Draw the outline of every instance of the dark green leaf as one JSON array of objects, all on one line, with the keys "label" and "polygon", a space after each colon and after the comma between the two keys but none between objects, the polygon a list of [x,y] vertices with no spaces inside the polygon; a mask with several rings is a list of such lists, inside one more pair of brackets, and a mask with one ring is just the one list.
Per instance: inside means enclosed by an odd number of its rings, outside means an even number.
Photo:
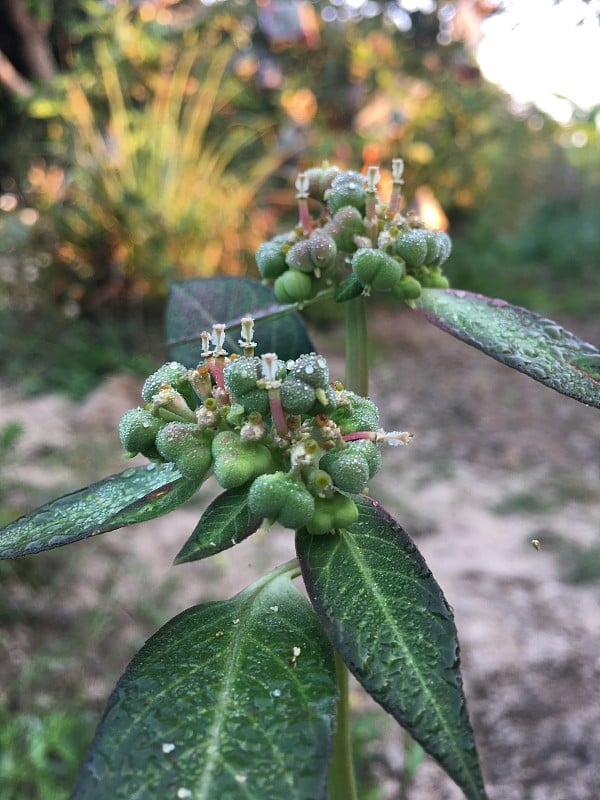
[{"label": "dark green leaf", "polygon": [[262,520],[254,518],[250,515],[247,500],[249,484],[241,487],[225,491],[214,500],[207,508],[189,539],[176,557],[175,564],[183,563],[206,558],[231,547],[248,537],[258,529]]},{"label": "dark green leaf", "polygon": [[347,529],[328,536],[311,536],[304,529],[297,534],[297,548],[308,593],[329,636],[351,671],[375,700],[397,719],[458,784],[470,800],[484,800],[485,796],[472,733],[466,709],[459,666],[458,643],[451,611],[439,586],[410,538],[376,502],[364,497],[355,497],[359,510],[359,520]]},{"label": "dark green leaf", "polygon": [[142,800],[185,797],[201,800],[316,800],[324,797],[336,699],[335,671],[331,647],[310,606],[284,574],[274,579],[263,579],[231,600],[192,607],[172,620],[151,638],[130,664],[110,700],[75,789],[73,800]]},{"label": "dark green leaf", "polygon": [[415,303],[418,309],[430,322],[464,342],[477,348],[504,364],[521,372],[559,392],[586,404],[600,408],[600,351],[592,345],[581,340],[558,324],[524,308],[512,305],[504,301],[464,291],[425,289]]},{"label": "dark green leaf", "polygon": [[314,350],[301,317],[297,312],[260,323],[259,317],[286,310],[276,299],[273,290],[254,279],[241,277],[222,277],[216,278],[175,281],[170,284],[166,313],[166,337],[170,356],[189,367],[195,367],[201,359],[201,347],[200,332],[210,330],[215,322],[232,324],[227,336],[226,347],[230,352],[239,352],[239,321],[242,316],[251,315],[257,320],[254,338],[258,345],[256,353],[276,352],[282,360],[286,360]]},{"label": "dark green leaf", "polygon": [[364,288],[354,273],[350,273],[339,285],[334,294],[334,300],[339,303],[348,301],[361,295]]},{"label": "dark green leaf", "polygon": [[0,558],[9,558],[35,553],[166,514],[189,499],[198,487],[198,483],[184,478],[170,464],[160,465],[151,464],[141,467],[128,469],[121,473],[110,476],[90,486],[52,501],[24,516],[0,530]]}]

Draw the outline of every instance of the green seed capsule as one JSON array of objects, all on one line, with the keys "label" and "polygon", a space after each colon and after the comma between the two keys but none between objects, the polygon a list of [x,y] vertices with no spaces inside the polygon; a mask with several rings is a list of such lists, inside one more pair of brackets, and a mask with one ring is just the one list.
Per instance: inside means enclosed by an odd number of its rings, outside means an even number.
[{"label": "green seed capsule", "polygon": [[242,440],[238,432],[230,431],[222,431],[214,437],[212,444],[212,453],[214,460],[214,474],[221,486],[226,489],[235,488],[264,473],[271,472],[273,468],[273,458],[268,448],[259,442],[252,440]]},{"label": "green seed capsule", "polygon": [[261,375],[261,359],[257,357],[247,357],[243,356],[229,363],[223,370],[223,374],[225,386],[230,395],[237,396],[253,390],[257,388],[257,382]]},{"label": "green seed capsule", "polygon": [[361,248],[354,253],[351,264],[353,272],[364,288],[380,291],[388,291],[400,281],[404,273],[403,264],[385,252],[372,248]]},{"label": "green seed capsule", "polygon": [[438,256],[435,262],[430,262],[434,266],[439,266],[445,262],[450,256],[452,248],[452,242],[448,234],[442,231],[437,231]]},{"label": "green seed capsule", "polygon": [[439,271],[435,268],[431,269],[423,282],[423,286],[427,288],[447,289],[450,285],[448,279]]},{"label": "green seed capsule", "polygon": [[332,420],[339,426],[343,435],[361,431],[377,431],[380,427],[379,413],[376,405],[368,398],[362,397],[346,390],[342,394],[342,401],[348,403],[339,406],[334,413],[330,415]]},{"label": "green seed capsule", "polygon": [[336,176],[332,182],[330,190],[326,194],[326,202],[332,214],[345,206],[352,206],[358,209],[361,213],[364,212],[366,200],[365,180],[362,174],[352,171],[345,171]]},{"label": "green seed capsule", "polygon": [[307,299],[311,296],[313,286],[311,278],[307,273],[293,269],[289,269],[276,279],[274,286],[275,295],[280,302],[287,303],[301,302]]},{"label": "green seed capsule", "polygon": [[403,277],[397,285],[392,288],[392,294],[395,298],[408,301],[416,299],[420,296],[422,287],[419,281],[412,276],[407,275]]},{"label": "green seed capsule", "polygon": [[298,270],[302,272],[309,273],[313,272],[315,266],[311,254],[309,240],[305,239],[294,244],[287,254],[286,259],[286,264],[292,269]]},{"label": "green seed capsule", "polygon": [[316,399],[315,389],[303,380],[292,375],[288,375],[281,385],[280,390],[280,397],[284,410],[289,414],[303,414],[308,412],[314,404]]},{"label": "green seed capsule", "polygon": [[303,526],[307,520],[312,519],[315,507],[315,500],[303,483],[289,479],[285,501],[277,517],[278,522],[285,527],[293,529],[297,529]]},{"label": "green seed capsule", "polygon": [[409,266],[418,267],[425,263],[428,251],[428,240],[426,231],[422,229],[411,229],[399,235],[394,244],[394,248],[397,255],[404,259]]},{"label": "green seed capsule", "polygon": [[[142,397],[145,402],[150,402],[155,394],[160,390],[161,386],[168,384],[185,396],[185,400],[189,402],[191,388],[187,379],[187,369],[183,364],[173,361],[164,364],[155,372],[145,380],[142,390]],[[188,392],[182,391],[183,386],[187,388]]]},{"label": "green seed capsule", "polygon": [[348,527],[357,521],[359,516],[358,509],[353,500],[340,493],[336,493],[329,499],[316,499],[315,504],[315,511],[312,519],[306,526],[308,532],[314,535],[322,535],[333,532],[337,529]]},{"label": "green seed capsule", "polygon": [[344,206],[336,212],[331,222],[322,228],[333,238],[339,251],[352,252],[357,248],[354,241],[354,236],[360,236],[364,234],[364,221],[360,212],[352,206]]},{"label": "green seed capsule", "polygon": [[309,196],[317,200],[323,201],[324,192],[329,189],[334,178],[340,173],[340,168],[333,166],[314,167],[306,171],[309,182]]},{"label": "green seed capsule", "polygon": [[277,472],[269,475],[260,475],[253,482],[248,494],[248,505],[251,515],[257,518],[277,519],[283,526],[295,529],[301,527],[306,521],[311,519],[314,513],[315,503],[314,499],[303,484],[291,478],[283,472]]},{"label": "green seed capsule", "polygon": [[438,264],[443,250],[447,250],[447,243],[445,239],[446,235],[439,231],[427,230],[425,232],[427,243],[427,252],[424,264],[428,266]]},{"label": "green seed capsule", "polygon": [[[169,422],[159,431],[156,437],[156,446],[159,453],[166,461],[175,462],[178,457],[189,450],[195,447],[204,440],[197,426],[193,423]],[[208,441],[210,444],[210,437]]]},{"label": "green seed capsule", "polygon": [[367,439],[359,439],[347,443],[346,450],[348,452],[358,453],[366,460],[369,470],[369,478],[371,478],[380,470],[382,463],[382,458],[379,446],[374,442]]},{"label": "green seed capsule", "polygon": [[211,450],[209,446],[198,445],[184,453],[174,461],[175,467],[182,475],[190,480],[201,482],[209,475],[212,467],[212,457]]},{"label": "green seed capsule", "polygon": [[334,451],[324,454],[319,463],[319,467],[329,472],[336,487],[344,491],[355,493],[363,491],[369,479],[369,467],[366,460],[362,454],[345,449],[341,451]]},{"label": "green seed capsule", "polygon": [[289,368],[289,374],[294,377],[299,378],[315,388],[324,388],[328,386],[330,378],[328,365],[326,360],[323,356],[316,353],[300,355]]},{"label": "green seed capsule", "polygon": [[136,408],[125,412],[119,423],[119,435],[123,448],[129,453],[134,454],[141,453],[147,457],[151,458],[157,455],[155,447],[155,438],[165,424],[164,421],[154,416],[148,409]]},{"label": "green seed capsule", "polygon": [[264,278],[270,280],[274,280],[286,270],[286,255],[282,242],[270,240],[261,244],[257,250],[255,258],[260,275]]},{"label": "green seed capsule", "polygon": [[327,270],[335,264],[337,249],[334,239],[322,230],[316,230],[311,235],[308,241],[309,251],[313,266],[321,270]]}]

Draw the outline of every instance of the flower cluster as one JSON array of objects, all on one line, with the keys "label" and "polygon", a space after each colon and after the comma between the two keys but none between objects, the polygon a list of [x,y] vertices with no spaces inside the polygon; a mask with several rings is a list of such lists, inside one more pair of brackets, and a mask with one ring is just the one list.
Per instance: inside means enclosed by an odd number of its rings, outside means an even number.
[{"label": "flower cluster", "polygon": [[331,382],[326,358],[313,352],[291,361],[283,362],[273,353],[254,356],[253,319],[243,318],[240,345],[244,355],[226,353],[224,325],[214,325],[212,334],[202,334],[203,358],[196,368],[189,369],[177,362],[166,363],[146,380],[141,394],[146,405],[125,412],[118,429],[123,446],[131,454],[140,453],[153,460],[172,463],[183,476],[199,484],[212,472],[224,490],[247,486],[250,513],[257,519],[276,520],[288,528],[306,527],[313,534],[323,534],[356,521],[358,511],[351,495],[362,492],[382,463],[378,443],[402,444],[410,440],[410,434],[399,432],[386,433],[380,429],[379,411],[371,400],[344,389],[340,383]]},{"label": "flower cluster", "polygon": [[[451,253],[451,240],[445,232],[426,229],[416,214],[410,213],[405,216],[402,212],[403,161],[395,158],[392,163],[393,186],[389,203],[381,203],[377,191],[379,168],[370,166],[366,176],[327,165],[300,173],[296,183],[300,222],[294,229],[263,243],[257,250],[256,259],[259,271],[265,282],[272,284],[278,300],[285,303],[304,302],[325,288],[338,284],[351,273],[355,280],[355,293],[390,292],[399,299],[410,301],[419,297],[422,288],[447,288],[449,283],[442,271],[442,265]],[[310,217],[309,200],[319,203],[320,212],[317,220]]]}]

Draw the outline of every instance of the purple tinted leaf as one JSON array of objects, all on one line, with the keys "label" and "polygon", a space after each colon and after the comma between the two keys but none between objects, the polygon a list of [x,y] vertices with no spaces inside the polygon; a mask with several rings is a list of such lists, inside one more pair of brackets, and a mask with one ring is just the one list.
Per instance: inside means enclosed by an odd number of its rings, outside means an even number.
[{"label": "purple tinted leaf", "polygon": [[[239,336],[239,321],[242,316],[251,315],[256,321],[254,338],[258,345],[256,353],[276,352],[282,360],[286,360],[314,350],[302,318],[297,312],[285,313],[286,307],[278,303],[272,289],[254,279],[242,277],[220,277],[216,278],[175,281],[171,283],[166,311],[165,330],[170,357],[190,367],[196,366],[201,359],[201,347],[200,332],[211,329],[215,322],[226,323],[229,328],[225,347],[231,352],[242,352],[237,342]],[[280,315],[275,318],[259,322],[262,316]]]},{"label": "purple tinted leaf", "polygon": [[419,312],[436,326],[464,342],[479,349],[496,360],[523,373],[557,391],[588,405],[600,408],[600,351],[592,345],[580,339],[555,322],[519,306],[514,306],[504,301],[465,291],[425,289],[415,304]]}]

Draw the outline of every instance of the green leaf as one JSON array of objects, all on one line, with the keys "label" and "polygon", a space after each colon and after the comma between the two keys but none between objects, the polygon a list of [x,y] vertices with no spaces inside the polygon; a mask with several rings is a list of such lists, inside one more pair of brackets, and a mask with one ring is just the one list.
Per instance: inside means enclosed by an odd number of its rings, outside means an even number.
[{"label": "green leaf", "polygon": [[[257,319],[254,338],[257,343],[256,353],[276,352],[282,360],[295,358],[299,355],[314,350],[301,316],[297,313],[286,313],[286,307],[278,303],[272,289],[254,279],[241,277],[221,277],[205,279],[194,279],[171,282],[166,310],[166,336],[170,357],[190,367],[195,367],[201,359],[201,347],[200,332],[211,329],[215,322],[226,323],[229,330],[225,346],[231,352],[242,352],[237,342],[239,336],[239,322],[242,316],[250,315]],[[282,316],[262,322],[257,321],[263,316],[278,315]]]},{"label": "green leaf", "polygon": [[217,497],[205,510],[198,524],[188,540],[175,559],[176,564],[189,562],[206,558],[229,548],[242,541],[256,531],[260,526],[262,519],[253,518],[250,514],[248,507],[248,496],[249,484],[235,489],[228,490]]},{"label": "green leaf", "polygon": [[600,408],[600,351],[592,345],[578,338],[555,322],[528,310],[503,301],[464,291],[425,289],[415,303],[418,309],[430,322],[464,342],[481,350],[498,361],[525,374],[559,392],[588,405]]},{"label": "green leaf", "polygon": [[198,487],[198,483],[184,478],[170,464],[160,465],[151,464],[141,467],[128,469],[121,473],[110,476],[90,486],[52,501],[24,516],[0,530],[0,558],[9,558],[35,553],[166,514],[189,499]]},{"label": "green leaf", "polygon": [[424,560],[406,533],[374,500],[358,495],[359,520],[346,530],[327,536],[312,536],[302,529],[297,535],[297,549],[308,593],[325,629],[350,670],[370,694],[435,758],[471,800],[484,800],[485,795],[472,732],[466,709],[459,666],[458,643],[451,610]]},{"label": "green leaf", "polygon": [[344,278],[337,288],[334,294],[334,301],[340,303],[345,302],[360,296],[363,292],[364,287],[353,272]]},{"label": "green leaf", "polygon": [[336,699],[335,671],[331,647],[310,606],[284,574],[259,581],[231,600],[192,607],[172,620],[151,638],[129,666],[112,695],[76,787],[72,800],[139,800],[186,797],[196,800],[318,800],[324,797]]}]

